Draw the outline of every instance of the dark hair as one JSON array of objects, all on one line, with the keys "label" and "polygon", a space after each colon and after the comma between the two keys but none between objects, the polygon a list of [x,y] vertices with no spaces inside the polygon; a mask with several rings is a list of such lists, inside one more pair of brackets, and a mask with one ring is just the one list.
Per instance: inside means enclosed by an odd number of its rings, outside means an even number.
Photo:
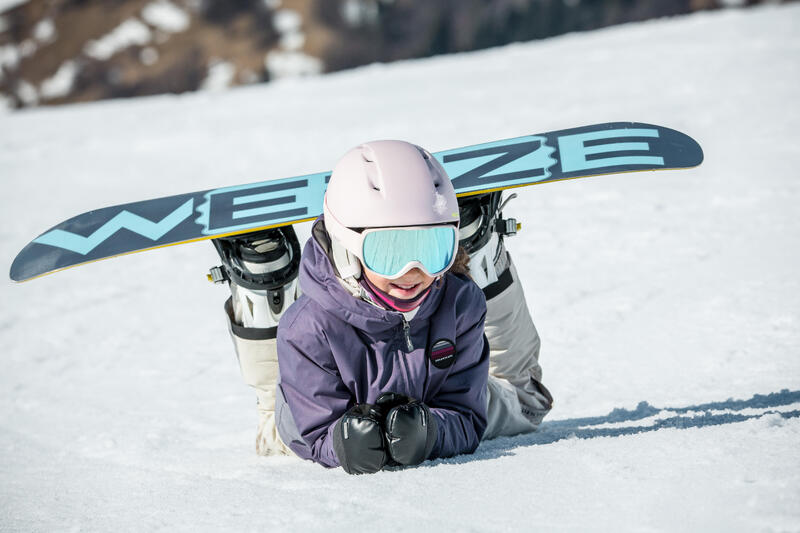
[{"label": "dark hair", "polygon": [[468,254],[463,246],[459,246],[454,263],[453,264],[450,269],[451,273],[463,275],[467,277],[471,278],[469,270],[469,264],[470,258]]}]

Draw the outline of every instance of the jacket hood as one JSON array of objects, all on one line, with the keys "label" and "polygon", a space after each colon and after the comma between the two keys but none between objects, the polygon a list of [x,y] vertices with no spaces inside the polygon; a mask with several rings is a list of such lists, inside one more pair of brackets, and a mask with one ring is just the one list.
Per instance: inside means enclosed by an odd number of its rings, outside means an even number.
[{"label": "jacket hood", "polygon": [[[301,260],[299,279],[303,294],[321,306],[325,311],[341,318],[357,328],[369,333],[377,333],[397,327],[403,320],[403,315],[395,311],[383,309],[353,295],[344,287],[334,268],[329,256],[330,246],[330,238],[325,230],[324,220],[321,216],[315,221],[311,236],[305,245]],[[447,274],[439,281],[435,281],[430,293],[422,303],[412,321],[426,319],[435,311],[441,299]]]}]

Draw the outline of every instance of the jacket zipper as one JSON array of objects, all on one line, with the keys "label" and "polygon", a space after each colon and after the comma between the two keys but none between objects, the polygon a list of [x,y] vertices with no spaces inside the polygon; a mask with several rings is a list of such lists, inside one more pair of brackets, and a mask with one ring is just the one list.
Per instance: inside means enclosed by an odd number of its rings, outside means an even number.
[{"label": "jacket zipper", "polygon": [[404,315],[401,314],[402,326],[404,336],[408,353],[411,353],[414,349],[410,334],[410,326]]},{"label": "jacket zipper", "polygon": [[[408,353],[411,353],[414,349],[410,334],[410,325],[403,314],[399,313],[402,323],[402,328],[405,342]],[[374,301],[366,290],[361,286],[360,292],[361,298],[367,302],[380,309],[384,309],[383,307]]]}]

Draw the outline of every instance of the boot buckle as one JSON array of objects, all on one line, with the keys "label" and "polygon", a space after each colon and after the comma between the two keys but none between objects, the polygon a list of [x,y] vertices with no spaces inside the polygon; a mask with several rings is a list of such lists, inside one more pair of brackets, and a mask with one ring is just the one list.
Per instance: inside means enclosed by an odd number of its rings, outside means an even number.
[{"label": "boot buckle", "polygon": [[225,283],[231,279],[227,274],[226,270],[221,266],[211,267],[207,276],[208,281],[217,284]]},{"label": "boot buckle", "polygon": [[497,219],[495,223],[495,232],[503,236],[511,236],[515,235],[521,228],[521,224],[519,224],[515,218],[509,218],[507,219]]}]

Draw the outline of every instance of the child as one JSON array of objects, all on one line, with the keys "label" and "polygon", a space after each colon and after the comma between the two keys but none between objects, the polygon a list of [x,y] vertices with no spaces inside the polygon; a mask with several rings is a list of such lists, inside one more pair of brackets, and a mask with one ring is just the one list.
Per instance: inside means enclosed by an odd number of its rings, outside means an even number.
[{"label": "child", "polygon": [[231,282],[232,297],[226,303],[230,329],[245,382],[256,389],[260,418],[256,445],[258,454],[294,454],[329,467],[342,466],[347,473],[372,473],[386,466],[413,466],[425,460],[474,452],[480,440],[535,430],[552,405],[552,396],[541,383],[538,335],[529,315],[517,273],[503,244],[503,236],[516,231],[516,221],[502,219],[499,192],[463,198],[460,206],[451,183],[442,166],[425,150],[402,141],[376,141],[352,149],[336,164],[325,196],[323,216],[316,220],[301,258],[292,226],[214,241]]}]

